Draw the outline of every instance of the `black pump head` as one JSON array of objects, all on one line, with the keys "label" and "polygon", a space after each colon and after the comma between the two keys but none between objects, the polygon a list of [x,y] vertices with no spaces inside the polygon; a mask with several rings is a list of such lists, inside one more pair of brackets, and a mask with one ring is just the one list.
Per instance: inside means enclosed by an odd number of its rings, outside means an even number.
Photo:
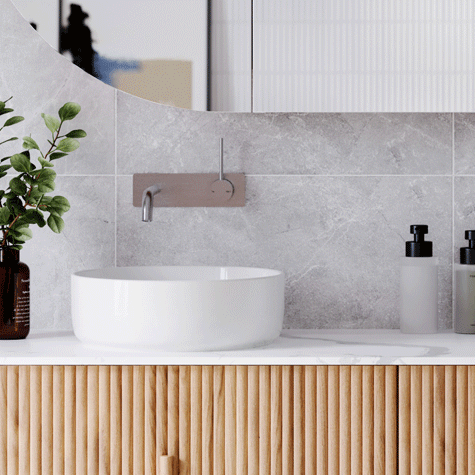
[{"label": "black pump head", "polygon": [[424,235],[428,233],[428,225],[411,225],[410,230],[411,234],[414,234],[414,241],[406,241],[406,257],[432,257],[432,242],[428,241],[424,241]]},{"label": "black pump head", "polygon": [[460,250],[460,264],[466,264],[471,265],[475,264],[475,230],[465,230],[465,239],[469,241],[469,247],[462,247]]}]

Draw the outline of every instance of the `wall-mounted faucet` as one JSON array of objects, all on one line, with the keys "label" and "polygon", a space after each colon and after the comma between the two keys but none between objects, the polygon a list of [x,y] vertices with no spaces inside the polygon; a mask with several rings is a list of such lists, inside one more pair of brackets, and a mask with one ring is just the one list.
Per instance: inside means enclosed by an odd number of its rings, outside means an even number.
[{"label": "wall-mounted faucet", "polygon": [[161,191],[159,185],[155,184],[150,186],[143,191],[142,198],[142,222],[151,222],[153,218],[153,206],[154,196]]},{"label": "wall-mounted faucet", "polygon": [[[185,173],[165,174],[150,173],[133,175],[133,206],[142,208],[142,222],[152,222],[153,207],[240,207],[245,206],[245,175],[241,173],[223,173],[223,139],[220,139],[220,153],[219,174],[189,174]],[[154,201],[154,195],[160,192],[160,199]]]}]

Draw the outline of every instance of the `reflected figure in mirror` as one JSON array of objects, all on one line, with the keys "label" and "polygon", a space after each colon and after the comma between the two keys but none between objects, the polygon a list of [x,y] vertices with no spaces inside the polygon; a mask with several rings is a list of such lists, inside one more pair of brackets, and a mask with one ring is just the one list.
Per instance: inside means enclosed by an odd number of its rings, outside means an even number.
[{"label": "reflected figure in mirror", "polygon": [[62,29],[60,50],[61,54],[68,50],[72,56],[72,62],[91,75],[98,77],[94,67],[94,62],[96,53],[92,46],[92,37],[90,28],[85,24],[85,20],[90,16],[82,8],[79,4],[71,4],[67,27]]}]

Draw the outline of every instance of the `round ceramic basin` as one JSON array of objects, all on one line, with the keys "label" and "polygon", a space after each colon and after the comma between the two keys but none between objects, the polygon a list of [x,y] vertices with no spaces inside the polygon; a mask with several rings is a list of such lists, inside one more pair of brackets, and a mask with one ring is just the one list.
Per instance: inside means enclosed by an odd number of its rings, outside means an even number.
[{"label": "round ceramic basin", "polygon": [[118,267],[82,271],[72,274],[72,319],[74,332],[78,339],[86,343],[132,348],[141,347],[167,351],[198,351],[236,349],[264,345],[278,337],[282,329],[284,312],[284,276],[282,272],[268,269],[236,267],[172,266],[149,266],[145,267]]}]

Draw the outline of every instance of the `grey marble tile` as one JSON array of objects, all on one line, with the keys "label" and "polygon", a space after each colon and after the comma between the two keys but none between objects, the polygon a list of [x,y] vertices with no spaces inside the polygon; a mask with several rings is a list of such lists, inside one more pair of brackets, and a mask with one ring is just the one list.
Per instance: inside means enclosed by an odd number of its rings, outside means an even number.
[{"label": "grey marble tile", "polygon": [[269,267],[283,270],[287,276],[285,328],[398,328],[399,257],[404,256],[404,242],[411,239],[409,224],[428,223],[436,254],[441,258],[439,328],[451,327],[451,177],[281,177],[263,176],[247,178],[247,202],[245,208],[156,208],[153,223],[141,223],[140,209],[132,206],[132,180],[130,176],[118,177],[118,230],[117,239],[118,265],[231,265]]},{"label": "grey marble tile", "polygon": [[64,214],[65,228],[61,234],[55,234],[46,225],[43,229],[32,225],[33,239],[26,242],[20,253],[21,259],[30,267],[31,293],[31,329],[49,328],[60,329],[71,329],[71,293],[70,282],[72,273],[80,270],[110,266],[114,266],[115,252],[115,177],[69,177],[59,176],[56,181],[57,186],[51,196],[59,195],[64,196],[70,201],[71,209]]},{"label": "grey marble tile", "polygon": [[475,113],[458,113],[454,115],[454,172],[458,175],[470,175],[475,174],[475,156],[474,152],[475,148]]},{"label": "grey marble tile", "polygon": [[454,182],[454,263],[460,263],[460,247],[468,247],[468,241],[465,240],[465,231],[475,229],[475,197],[474,193],[475,185],[475,176],[467,176],[465,177],[455,177]]},{"label": "grey marble tile", "polygon": [[[2,33],[2,46],[0,50],[0,101],[13,96],[9,104],[15,109],[15,114],[25,116],[25,121],[0,132],[0,141],[11,136],[10,132],[20,138],[30,133],[44,151],[48,145],[47,141],[51,136],[41,117],[42,112],[54,115],[65,102],[71,101],[79,103],[83,109],[74,121],[65,124],[65,131],[80,128],[85,129],[89,136],[82,139],[80,148],[70,156],[57,162],[57,172],[67,174],[112,174],[115,169],[115,90],[84,72],[55,51],[37,34],[23,18],[9,0],[0,0],[2,14],[0,20],[0,29]],[[21,140],[1,146],[0,153],[2,157],[22,150]]]},{"label": "grey marble tile", "polygon": [[118,174],[128,174],[150,172],[172,173],[181,172],[212,172],[216,170],[219,156],[219,137],[223,137],[225,144],[225,171],[256,174],[447,174],[452,172],[452,131],[451,114],[270,114],[246,114],[188,111],[151,103],[118,91],[118,137],[117,146]]}]

